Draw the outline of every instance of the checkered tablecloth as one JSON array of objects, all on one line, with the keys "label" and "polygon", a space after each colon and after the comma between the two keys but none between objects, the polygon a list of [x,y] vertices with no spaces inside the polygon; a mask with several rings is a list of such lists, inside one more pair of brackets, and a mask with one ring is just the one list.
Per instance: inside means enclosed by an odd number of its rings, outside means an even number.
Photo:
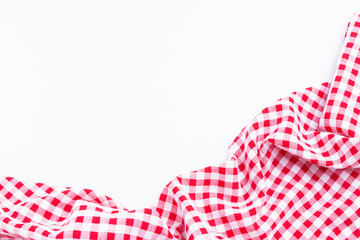
[{"label": "checkered tablecloth", "polygon": [[235,139],[229,149],[229,160],[218,166],[211,166],[177,177],[166,186],[160,196],[157,205],[150,208],[129,210],[106,196],[97,195],[93,190],[52,187],[42,183],[25,182],[11,177],[0,177],[0,239],[216,239],[360,239],[360,81],[358,77],[360,66],[360,36],[358,36],[360,25],[360,17],[356,13],[349,23],[343,46],[340,52],[337,68],[333,81],[293,93],[263,110]]}]

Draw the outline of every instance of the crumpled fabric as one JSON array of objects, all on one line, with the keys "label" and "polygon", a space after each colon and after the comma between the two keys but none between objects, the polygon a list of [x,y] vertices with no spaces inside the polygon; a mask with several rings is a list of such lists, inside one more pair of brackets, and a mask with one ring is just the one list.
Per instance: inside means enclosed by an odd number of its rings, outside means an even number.
[{"label": "crumpled fabric", "polygon": [[0,239],[7,239],[356,239],[360,238],[360,105],[360,80],[358,76],[360,65],[360,36],[358,36],[360,25],[360,17],[355,13],[348,26],[343,46],[340,51],[334,80],[293,93],[261,111],[241,132],[234,140],[229,148],[229,159],[218,166],[211,166],[176,177],[164,189],[159,198],[156,206],[130,211],[107,196],[97,195],[93,190],[53,187],[40,183],[25,182],[11,177],[0,177]]}]

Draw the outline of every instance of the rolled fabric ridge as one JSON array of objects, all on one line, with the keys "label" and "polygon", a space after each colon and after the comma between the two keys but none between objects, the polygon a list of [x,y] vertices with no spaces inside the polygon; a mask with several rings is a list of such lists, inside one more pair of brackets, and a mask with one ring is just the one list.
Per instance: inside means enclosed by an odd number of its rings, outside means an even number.
[{"label": "rolled fabric ridge", "polygon": [[358,13],[355,13],[349,23],[346,36],[338,59],[337,67],[334,78],[329,91],[329,95],[327,100],[323,114],[320,119],[319,126],[319,130],[330,132],[352,138],[360,138],[360,123],[359,119],[360,111],[360,81],[358,72],[360,71],[360,37],[358,37],[360,26],[360,17]]},{"label": "rolled fabric ridge", "polygon": [[24,182],[10,177],[1,177],[0,182],[0,238],[5,239],[215,239],[355,239],[360,238],[360,195],[359,144],[357,120],[351,110],[358,108],[357,104],[349,104],[340,111],[337,102],[343,103],[350,91],[350,99],[358,94],[352,71],[358,67],[353,52],[359,52],[357,42],[360,38],[356,33],[360,25],[359,15],[355,14],[349,24],[343,47],[340,54],[334,81],[293,93],[261,111],[240,133],[229,146],[229,160],[217,166],[211,166],[176,177],[163,190],[156,205],[148,208],[129,210],[105,196],[99,196],[93,190],[52,187],[41,183]]}]

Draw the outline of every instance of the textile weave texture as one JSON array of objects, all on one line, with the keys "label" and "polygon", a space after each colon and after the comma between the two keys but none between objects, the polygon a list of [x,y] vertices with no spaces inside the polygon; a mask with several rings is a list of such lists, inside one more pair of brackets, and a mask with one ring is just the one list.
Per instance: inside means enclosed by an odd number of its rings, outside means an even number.
[{"label": "textile weave texture", "polygon": [[211,166],[177,177],[166,186],[160,196],[156,206],[130,211],[107,196],[97,195],[93,190],[53,187],[40,183],[25,182],[11,177],[0,177],[0,239],[7,239],[356,239],[360,238],[360,81],[358,74],[360,67],[360,17],[356,13],[349,23],[343,46],[340,52],[337,67],[333,81],[290,94],[266,108],[247,125],[229,146],[229,159],[218,166]]}]

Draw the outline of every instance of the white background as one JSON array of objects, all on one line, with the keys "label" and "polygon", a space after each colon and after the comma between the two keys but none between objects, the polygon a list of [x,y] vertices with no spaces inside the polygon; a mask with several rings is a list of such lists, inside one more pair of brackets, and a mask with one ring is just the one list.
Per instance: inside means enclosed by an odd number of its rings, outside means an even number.
[{"label": "white background", "polygon": [[2,1],[0,7],[0,174],[26,180],[43,182],[53,185],[95,189],[99,194],[106,194],[131,209],[154,204],[163,187],[177,175],[211,165],[216,165],[226,160],[227,147],[244,126],[263,108],[294,91],[299,90],[331,80],[348,21],[354,12],[360,10],[359,1],[235,1],[145,1]]}]

